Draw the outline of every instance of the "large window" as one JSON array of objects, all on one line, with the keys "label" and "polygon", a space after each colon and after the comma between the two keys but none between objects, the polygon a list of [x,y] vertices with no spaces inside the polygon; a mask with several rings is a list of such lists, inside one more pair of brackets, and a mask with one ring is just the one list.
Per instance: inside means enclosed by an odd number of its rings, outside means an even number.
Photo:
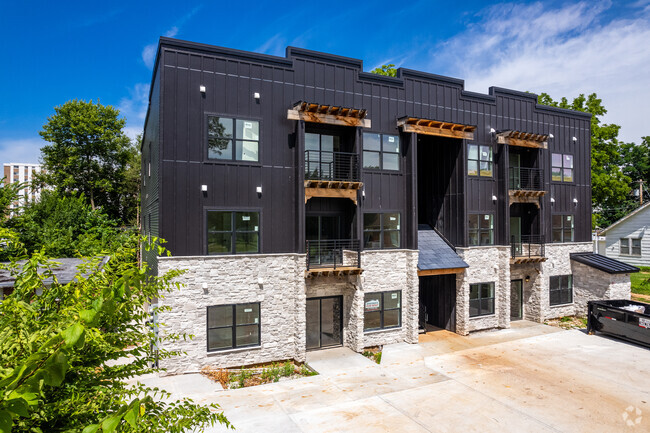
[{"label": "large window", "polygon": [[470,317],[473,317],[494,314],[494,303],[495,299],[494,292],[494,285],[493,281],[488,283],[484,283],[470,284],[470,302],[469,306],[470,310]]},{"label": "large window", "polygon": [[259,121],[236,119],[224,117],[208,116],[208,158],[211,159],[243,161],[259,161]]},{"label": "large window", "polygon": [[574,220],[572,215],[552,215],[552,242],[560,243],[563,242],[574,242]]},{"label": "large window", "polygon": [[207,347],[208,351],[220,350],[260,345],[260,303],[248,303],[243,304],[212,306],[207,307]]},{"label": "large window", "polygon": [[400,248],[400,213],[364,213],[364,248],[371,249],[377,249]]},{"label": "large window", "polygon": [[469,246],[488,245],[494,245],[493,215],[489,214],[469,214]]},{"label": "large window", "polygon": [[322,180],[334,179],[340,168],[334,167],[337,162],[335,156],[335,152],[340,152],[341,142],[340,136],[312,133],[305,133],[305,168],[306,178],[313,179],[324,179]]},{"label": "large window", "polygon": [[389,292],[366,293],[364,299],[364,331],[400,327],[401,325],[401,291],[391,291]]},{"label": "large window", "polygon": [[363,133],[363,167],[367,169],[377,169],[398,171],[400,168],[400,157],[399,159],[400,146],[399,137],[394,135],[390,135],[370,133]]},{"label": "large window", "polygon": [[549,288],[550,306],[557,305],[569,304],[573,302],[572,275],[561,275],[559,276],[551,276],[549,282]]},{"label": "large window", "polygon": [[573,182],[574,177],[573,174],[573,155],[568,154],[552,153],[552,180],[560,182]]},{"label": "large window", "polygon": [[620,255],[624,255],[641,256],[641,238],[620,238],[619,243],[620,241]]},{"label": "large window", "polygon": [[259,252],[259,212],[217,211],[207,211],[207,254],[219,254],[252,253]]},{"label": "large window", "polygon": [[473,176],[488,177],[492,177],[493,173],[493,156],[492,147],[484,145],[468,144],[468,155],[467,159],[468,165],[468,175]]}]

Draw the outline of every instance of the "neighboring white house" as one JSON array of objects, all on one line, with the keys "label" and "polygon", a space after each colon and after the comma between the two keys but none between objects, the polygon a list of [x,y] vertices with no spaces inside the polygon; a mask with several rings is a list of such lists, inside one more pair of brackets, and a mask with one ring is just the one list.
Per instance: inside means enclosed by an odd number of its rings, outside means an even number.
[{"label": "neighboring white house", "polygon": [[40,196],[40,188],[32,188],[31,184],[34,175],[42,170],[42,166],[39,164],[27,163],[4,163],[4,180],[5,184],[18,183],[24,183],[27,185],[19,191],[18,200],[12,205],[12,209],[20,208],[29,202],[37,201]]},{"label": "neighboring white house", "polygon": [[602,255],[619,260],[634,266],[650,266],[650,202],[641,206],[629,214],[614,223],[601,232],[595,241],[597,245],[597,252]]}]

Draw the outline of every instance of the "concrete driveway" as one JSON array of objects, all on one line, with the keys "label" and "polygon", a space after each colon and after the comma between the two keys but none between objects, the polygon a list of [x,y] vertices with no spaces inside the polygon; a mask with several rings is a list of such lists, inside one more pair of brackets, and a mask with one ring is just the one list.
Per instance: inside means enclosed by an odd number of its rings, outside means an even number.
[{"label": "concrete driveway", "polygon": [[[512,329],[463,337],[444,331],[423,335],[419,345],[398,344],[384,347],[382,364],[378,365],[344,348],[309,353],[308,361],[321,375],[244,389],[223,391],[216,385],[211,393],[209,381],[197,375],[190,375],[156,379],[155,385],[169,388],[176,397],[189,396],[200,402],[214,402],[221,405],[226,415],[240,432],[497,432],[650,432],[650,350],[600,336],[590,336],[580,331],[566,331],[528,322],[515,322]],[[206,431],[217,432],[226,430],[218,427]],[[177,390],[174,383],[184,383]]]}]

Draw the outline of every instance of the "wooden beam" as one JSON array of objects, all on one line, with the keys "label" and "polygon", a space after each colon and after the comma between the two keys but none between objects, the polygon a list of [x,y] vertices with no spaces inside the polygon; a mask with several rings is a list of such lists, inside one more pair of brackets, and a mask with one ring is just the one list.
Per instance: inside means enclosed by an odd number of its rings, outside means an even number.
[{"label": "wooden beam", "polygon": [[347,198],[353,201],[357,206],[357,189],[316,188],[311,187],[307,187],[305,190],[305,204],[310,199],[314,197],[335,198]]},{"label": "wooden beam", "polygon": [[402,126],[404,132],[414,132],[420,134],[426,135],[430,135],[454,138],[472,140],[474,139],[474,131],[469,131],[455,130],[445,129],[444,126],[449,124],[443,124],[439,127],[432,127],[408,124],[404,123]]},{"label": "wooden beam", "polygon": [[447,268],[445,269],[440,269],[422,270],[418,270],[418,276],[427,276],[442,275],[462,273],[467,268]]},{"label": "wooden beam", "polygon": [[529,140],[522,139],[509,137],[502,135],[497,135],[497,142],[500,144],[507,144],[513,146],[525,147],[530,148],[547,149],[548,145],[547,141],[543,141]]},{"label": "wooden beam", "polygon": [[[307,122],[346,126],[370,128],[371,126],[371,120],[357,117],[350,117],[343,114],[327,114],[289,109],[286,117],[290,120],[303,120]],[[350,109],[344,109],[339,112],[340,113],[346,110],[350,111]]]}]

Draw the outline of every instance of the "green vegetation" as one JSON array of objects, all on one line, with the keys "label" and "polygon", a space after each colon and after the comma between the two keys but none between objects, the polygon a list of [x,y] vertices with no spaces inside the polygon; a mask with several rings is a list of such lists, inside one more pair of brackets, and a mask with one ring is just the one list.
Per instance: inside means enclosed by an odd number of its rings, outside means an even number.
[{"label": "green vegetation", "polygon": [[370,359],[371,359],[378,364],[382,363],[381,362],[382,353],[381,350],[374,350],[370,349],[372,350],[363,350],[362,355]]},{"label": "green vegetation", "polygon": [[642,272],[630,274],[631,284],[631,289],[632,293],[650,296],[650,267],[640,267],[641,271]]},{"label": "green vegetation", "polygon": [[396,77],[397,71],[394,64],[386,64],[388,65],[383,65],[372,70],[370,72],[375,74],[393,77]]}]

